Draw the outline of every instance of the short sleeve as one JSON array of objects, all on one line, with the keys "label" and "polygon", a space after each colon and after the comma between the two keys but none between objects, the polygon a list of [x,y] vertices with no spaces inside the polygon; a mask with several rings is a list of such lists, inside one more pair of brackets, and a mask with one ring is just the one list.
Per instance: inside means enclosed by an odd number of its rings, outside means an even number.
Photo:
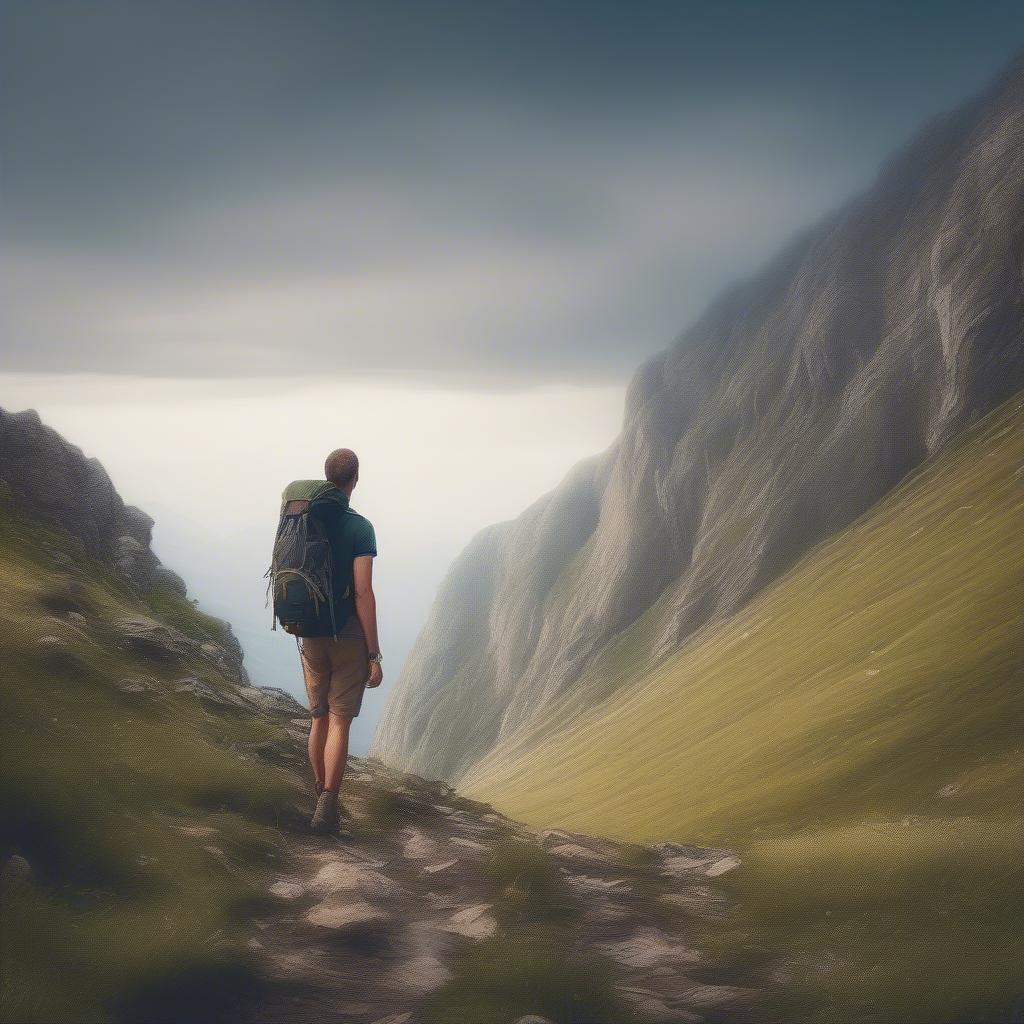
[{"label": "short sleeve", "polygon": [[353,539],[353,557],[370,556],[375,557],[378,553],[374,528],[368,520],[360,517]]}]

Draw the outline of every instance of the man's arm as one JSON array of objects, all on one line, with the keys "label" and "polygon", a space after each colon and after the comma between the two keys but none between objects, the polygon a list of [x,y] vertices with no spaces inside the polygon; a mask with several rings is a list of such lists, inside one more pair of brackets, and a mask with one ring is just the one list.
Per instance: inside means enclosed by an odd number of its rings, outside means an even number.
[{"label": "man's arm", "polygon": [[[364,555],[355,558],[353,562],[353,580],[356,615],[362,627],[368,650],[371,654],[380,652],[377,624],[376,603],[372,582],[372,572],[373,558],[369,555]],[[380,684],[382,677],[382,671],[379,663],[371,663],[368,686],[374,687]]]}]

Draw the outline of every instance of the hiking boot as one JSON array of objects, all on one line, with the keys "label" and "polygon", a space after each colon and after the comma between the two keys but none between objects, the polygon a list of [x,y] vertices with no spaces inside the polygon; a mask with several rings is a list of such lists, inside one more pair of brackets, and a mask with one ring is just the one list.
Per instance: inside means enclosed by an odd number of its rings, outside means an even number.
[{"label": "hiking boot", "polygon": [[325,790],[318,798],[315,810],[310,822],[310,829],[316,834],[322,835],[329,834],[336,827],[338,815],[338,793]]}]

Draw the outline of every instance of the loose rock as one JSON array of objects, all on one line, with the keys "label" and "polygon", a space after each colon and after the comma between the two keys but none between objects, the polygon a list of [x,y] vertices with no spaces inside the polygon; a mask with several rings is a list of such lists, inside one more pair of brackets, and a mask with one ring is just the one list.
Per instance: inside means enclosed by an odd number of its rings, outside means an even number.
[{"label": "loose rock", "polygon": [[367,930],[386,924],[389,920],[389,916],[379,909],[366,902],[354,902],[340,901],[331,899],[319,904],[306,913],[306,920],[313,925],[333,931],[347,933]]}]

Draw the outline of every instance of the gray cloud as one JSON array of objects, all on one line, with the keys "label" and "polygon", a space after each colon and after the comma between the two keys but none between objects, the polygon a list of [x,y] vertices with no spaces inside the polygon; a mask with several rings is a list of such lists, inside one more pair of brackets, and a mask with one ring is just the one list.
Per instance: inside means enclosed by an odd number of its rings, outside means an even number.
[{"label": "gray cloud", "polygon": [[[664,345],[723,283],[750,270],[793,231],[864,181],[887,149],[917,121],[981,83],[1020,35],[1021,14],[1009,5],[902,8],[881,34],[863,4],[807,22],[810,8],[779,7],[768,22],[756,4],[708,14],[688,5],[604,6],[506,4],[56,4],[36,2],[5,7],[0,174],[4,369],[196,376],[341,373],[427,378],[476,386],[517,386],[551,379],[620,380],[644,355]],[[900,47],[916,31],[916,57]]]}]

